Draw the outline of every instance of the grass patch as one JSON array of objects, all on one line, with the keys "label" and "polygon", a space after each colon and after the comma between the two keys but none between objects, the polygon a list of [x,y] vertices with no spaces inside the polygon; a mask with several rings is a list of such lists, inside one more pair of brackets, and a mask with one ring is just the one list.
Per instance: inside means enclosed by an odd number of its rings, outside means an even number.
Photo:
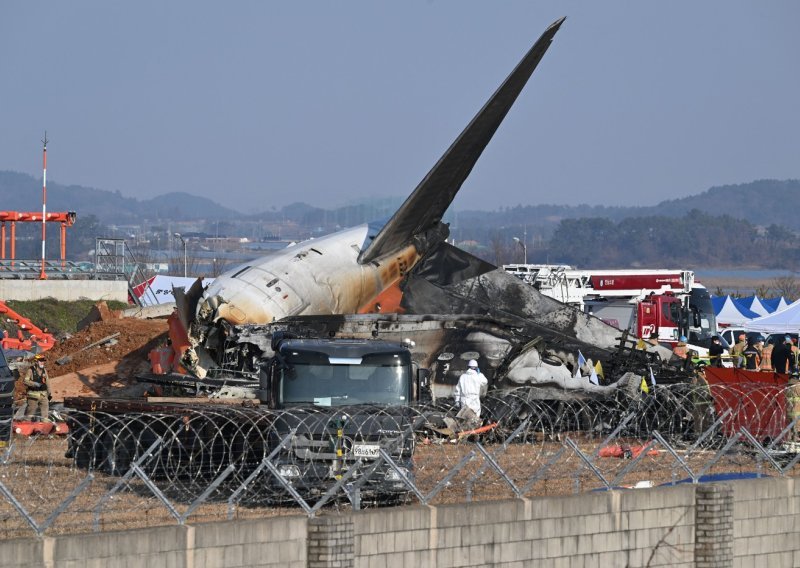
[{"label": "grass patch", "polygon": [[[42,329],[46,328],[56,336],[67,333],[71,334],[76,332],[78,323],[85,317],[97,302],[93,300],[61,301],[51,298],[32,301],[6,301],[8,306],[22,316],[26,317]],[[16,333],[17,326],[12,322],[8,322],[5,316],[0,323],[0,328],[5,329],[12,333]],[[109,301],[107,303],[110,309],[115,310],[125,309],[129,307],[125,302]]]}]

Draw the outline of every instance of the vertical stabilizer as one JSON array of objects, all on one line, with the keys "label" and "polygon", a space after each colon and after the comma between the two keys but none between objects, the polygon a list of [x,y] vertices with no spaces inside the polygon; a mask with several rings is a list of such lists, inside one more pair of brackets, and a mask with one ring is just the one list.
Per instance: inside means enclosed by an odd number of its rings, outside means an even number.
[{"label": "vertical stabilizer", "polygon": [[358,259],[359,263],[367,263],[410,243],[415,235],[419,235],[437,225],[477,161],[547,50],[565,18],[561,18],[549,26],[503,83],[444,154],[366,249],[361,252]]}]

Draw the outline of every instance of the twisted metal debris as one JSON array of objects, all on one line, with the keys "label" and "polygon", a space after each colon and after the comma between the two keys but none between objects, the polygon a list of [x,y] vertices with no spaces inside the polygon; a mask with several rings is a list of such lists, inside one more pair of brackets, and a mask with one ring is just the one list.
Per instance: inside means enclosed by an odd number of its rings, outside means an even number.
[{"label": "twisted metal debris", "polygon": [[0,462],[0,532],[3,538],[252,517],[350,509],[418,502],[429,504],[559,494],[624,487],[644,487],[683,480],[698,482],[718,472],[781,476],[797,476],[797,420],[787,419],[788,390],[760,385],[717,386],[678,384],[620,396],[617,400],[543,400],[534,389],[521,389],[485,398],[485,427],[478,432],[452,431],[455,410],[445,400],[400,412],[388,408],[371,410],[370,417],[393,434],[371,456],[352,455],[365,427],[354,409],[343,408],[341,412],[267,411],[256,408],[197,407],[155,414],[69,411],[66,418],[71,430],[69,441],[56,437],[16,437]]}]

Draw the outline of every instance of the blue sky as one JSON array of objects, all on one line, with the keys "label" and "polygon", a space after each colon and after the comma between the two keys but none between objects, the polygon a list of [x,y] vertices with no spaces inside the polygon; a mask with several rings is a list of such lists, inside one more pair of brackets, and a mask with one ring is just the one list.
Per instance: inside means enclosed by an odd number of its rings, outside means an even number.
[{"label": "blue sky", "polygon": [[0,9],[0,168],[41,176],[41,137],[48,131],[48,179],[62,184],[81,184],[145,198],[177,190],[209,197],[241,211],[261,211],[299,201],[330,207],[371,196],[406,197],[545,28],[561,15],[568,18],[545,57],[453,204],[458,209],[544,204],[651,205],[665,199],[697,194],[714,185],[800,177],[800,76],[798,72],[800,3],[723,1],[617,2],[434,0],[321,2],[93,1],[3,3]]}]

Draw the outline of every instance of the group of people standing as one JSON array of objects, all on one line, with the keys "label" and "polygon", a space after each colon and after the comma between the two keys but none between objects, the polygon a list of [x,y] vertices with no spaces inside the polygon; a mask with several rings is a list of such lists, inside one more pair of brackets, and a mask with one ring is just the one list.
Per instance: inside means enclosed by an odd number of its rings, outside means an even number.
[{"label": "group of people standing", "polygon": [[[766,344],[763,335],[753,335],[749,337],[744,333],[740,333],[736,344],[730,349],[730,359],[734,367],[749,370],[756,370],[789,374],[800,372],[800,349],[797,344],[797,340],[790,335],[782,336],[777,341]],[[722,367],[728,356],[719,336],[713,336],[709,351],[709,366]],[[686,337],[682,336],[673,350],[674,355],[682,359],[686,359],[689,353]]]},{"label": "group of people standing", "polygon": [[738,341],[731,350],[731,355],[734,366],[740,368],[790,374],[796,372],[800,366],[800,350],[797,344],[797,340],[788,335],[781,337],[776,342],[765,345],[764,339],[761,335],[748,337],[743,333],[738,336]]}]

